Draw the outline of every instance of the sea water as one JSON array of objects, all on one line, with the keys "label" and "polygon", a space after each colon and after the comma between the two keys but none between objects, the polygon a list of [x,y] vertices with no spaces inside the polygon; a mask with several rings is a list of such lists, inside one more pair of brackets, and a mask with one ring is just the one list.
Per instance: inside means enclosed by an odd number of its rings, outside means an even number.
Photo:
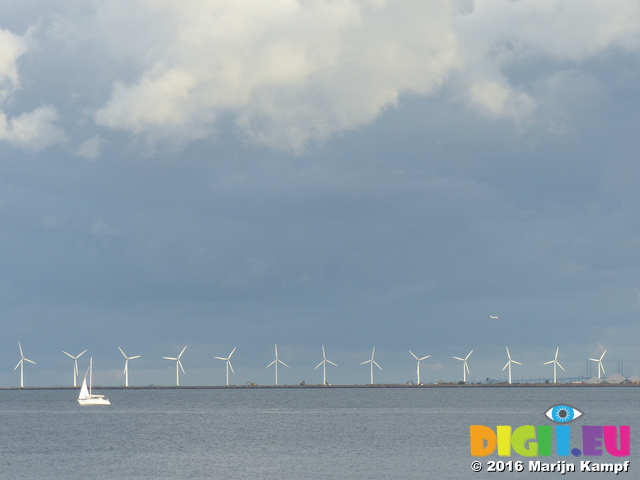
[{"label": "sea water", "polygon": [[[631,461],[630,472],[618,475],[630,479],[640,478],[640,461],[636,452],[640,447],[639,388],[522,387],[504,388],[437,388],[306,388],[284,389],[122,389],[101,391],[109,396],[112,406],[80,407],[75,390],[0,390],[0,479],[68,480],[92,478],[132,479],[420,479],[549,478],[550,473],[486,473],[487,460],[522,460],[528,466],[528,459],[515,454],[509,458],[493,456],[480,459],[486,467],[481,473],[472,472],[469,444],[469,425],[551,425],[543,413],[559,402],[579,408],[584,415],[571,425],[631,425],[631,457],[616,459],[605,454],[604,462]],[[567,477],[611,478],[611,473],[577,473],[567,473]],[[545,461],[565,460],[578,464],[582,459],[551,457]]]}]

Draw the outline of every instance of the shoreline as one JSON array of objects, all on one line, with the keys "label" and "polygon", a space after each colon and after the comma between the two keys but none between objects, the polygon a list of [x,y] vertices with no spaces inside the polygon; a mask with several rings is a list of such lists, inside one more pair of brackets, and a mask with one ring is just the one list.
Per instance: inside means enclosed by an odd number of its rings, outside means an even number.
[{"label": "shoreline", "polygon": [[[528,383],[510,384],[506,383],[480,384],[429,384],[421,385],[387,384],[339,385],[325,385],[319,384],[297,385],[258,385],[200,386],[157,386],[153,385],[143,386],[94,386],[93,389],[106,390],[144,390],[167,389],[179,390],[184,389],[319,389],[325,388],[329,389],[360,388],[403,388],[407,389],[456,388],[558,388],[562,387],[581,388],[636,387],[640,387],[640,383],[625,383],[615,384],[601,383],[597,384],[581,383],[558,383],[554,384],[536,383]],[[0,387],[0,391],[23,390],[79,390],[81,387],[65,386],[52,386],[50,387]]]}]

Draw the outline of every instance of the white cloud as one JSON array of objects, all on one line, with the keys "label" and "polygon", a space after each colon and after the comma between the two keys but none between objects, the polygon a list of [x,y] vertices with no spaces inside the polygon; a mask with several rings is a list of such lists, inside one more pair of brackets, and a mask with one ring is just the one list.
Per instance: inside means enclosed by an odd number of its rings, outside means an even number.
[{"label": "white cloud", "polygon": [[211,135],[221,114],[230,114],[251,140],[277,148],[301,151],[310,140],[322,140],[334,134],[370,123],[405,94],[432,95],[448,82],[453,87],[447,92],[491,117],[521,121],[533,115],[538,102],[528,85],[513,84],[506,73],[510,65],[528,58],[544,58],[559,62],[581,62],[614,48],[633,50],[640,48],[640,4],[634,0],[475,0],[446,1],[288,0],[253,2],[246,0],[195,0],[185,5],[167,1],[127,0],[104,0],[86,24],[92,38],[100,38],[106,53],[128,68],[127,75],[114,83],[109,99],[95,112],[95,122],[105,127],[124,130],[152,141],[186,142]]},{"label": "white cloud", "polygon": [[26,41],[23,38],[8,31],[0,29],[0,103],[7,99],[14,89],[19,85],[19,81],[17,67],[17,61],[19,57],[27,51]]},{"label": "white cloud", "polygon": [[99,158],[101,149],[105,141],[98,135],[96,135],[84,141],[76,150],[76,155],[83,157],[89,160],[95,161]]},{"label": "white cloud", "polygon": [[40,150],[52,144],[64,142],[65,138],[64,132],[55,124],[58,118],[55,108],[51,106],[46,106],[38,108],[31,112],[21,114],[12,118],[8,118],[4,113],[0,112],[0,140],[4,140],[16,146],[22,147],[31,150]]},{"label": "white cloud", "polygon": [[505,85],[489,81],[484,82],[478,82],[471,85],[469,95],[471,103],[475,105],[490,115],[498,117],[506,117],[518,120],[529,116],[535,107],[535,102],[530,96],[523,92],[515,90],[509,85]]},{"label": "white cloud", "polygon": [[[372,122],[384,108],[395,105],[402,93],[429,93],[441,85],[456,62],[455,38],[451,29],[451,12],[446,1],[431,2],[427,5],[411,1],[380,2],[308,0],[304,2],[281,0],[276,2],[260,3],[244,1],[194,1],[187,7],[170,2],[137,2],[133,11],[140,15],[142,37],[146,39],[149,19],[157,23],[157,43],[143,52],[134,52],[144,67],[143,73],[133,82],[116,84],[109,100],[96,114],[96,123],[113,128],[120,128],[156,139],[169,135],[189,140],[207,135],[221,112],[232,111],[249,136],[262,143],[299,150],[311,139],[323,139],[335,132]],[[112,1],[99,11],[96,20],[102,31],[109,32],[110,51],[135,41],[137,31],[122,32],[118,19],[129,16],[130,2]],[[122,38],[131,34],[130,42]]]},{"label": "white cloud", "polygon": [[581,62],[612,48],[637,50],[640,46],[640,4],[633,0],[615,0],[604,2],[597,0],[522,0],[516,1],[476,0],[472,12],[457,17],[455,21],[456,35],[459,41],[459,51],[463,68],[458,72],[460,85],[469,92],[464,96],[473,107],[478,107],[491,116],[511,118],[518,121],[531,115],[537,103],[521,86],[511,85],[504,72],[510,64],[528,58],[545,58],[557,61]]},{"label": "white cloud", "polygon": [[[62,130],[54,125],[57,120],[57,113],[55,108],[49,105],[9,118],[0,107],[0,141],[4,140],[11,144],[33,150],[39,150],[51,144],[63,141],[64,137]],[[0,30],[0,106],[9,99],[20,85],[17,64],[18,58],[27,52],[27,42],[24,37],[12,33],[7,30]]]}]

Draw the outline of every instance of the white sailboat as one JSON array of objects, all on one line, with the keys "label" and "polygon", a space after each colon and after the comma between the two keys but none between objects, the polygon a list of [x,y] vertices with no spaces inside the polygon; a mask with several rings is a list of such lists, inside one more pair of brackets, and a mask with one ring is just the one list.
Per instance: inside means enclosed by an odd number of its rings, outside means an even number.
[{"label": "white sailboat", "polygon": [[[78,399],[79,405],[110,405],[110,401],[103,395],[98,395],[92,394],[92,357],[90,360],[90,366],[88,370],[85,374],[83,382]],[[89,386],[87,389],[87,373],[89,374]]]}]

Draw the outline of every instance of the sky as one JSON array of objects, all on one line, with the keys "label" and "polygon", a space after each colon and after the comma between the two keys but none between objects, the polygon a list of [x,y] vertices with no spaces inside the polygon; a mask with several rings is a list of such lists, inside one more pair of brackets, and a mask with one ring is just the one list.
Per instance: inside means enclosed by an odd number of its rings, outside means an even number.
[{"label": "sky", "polygon": [[196,0],[187,3],[143,0],[0,0],[0,324],[0,387],[20,386],[18,341],[33,364],[25,366],[25,386],[71,385],[73,361],[61,352],[79,354],[82,373],[93,356],[96,383],[122,386],[124,359],[117,347],[138,358],[130,363],[130,385],[174,385],[176,364],[161,357],[175,357],[184,347],[182,385],[224,385],[224,358],[234,347],[232,384],[273,384],[274,344],[279,346],[281,384],[322,383],[322,344],[331,362],[327,380],[335,385],[369,383],[369,358],[375,344],[376,384],[416,381],[416,363],[409,350],[421,357],[423,382],[462,380],[462,358],[469,352],[470,381],[505,380],[506,346],[521,366],[514,366],[513,379],[551,378],[556,347],[566,377],[586,376],[590,357],[604,356],[605,373],[640,374],[639,326],[640,306],[640,161],[640,4],[634,0],[439,0],[429,2],[372,0]]}]

